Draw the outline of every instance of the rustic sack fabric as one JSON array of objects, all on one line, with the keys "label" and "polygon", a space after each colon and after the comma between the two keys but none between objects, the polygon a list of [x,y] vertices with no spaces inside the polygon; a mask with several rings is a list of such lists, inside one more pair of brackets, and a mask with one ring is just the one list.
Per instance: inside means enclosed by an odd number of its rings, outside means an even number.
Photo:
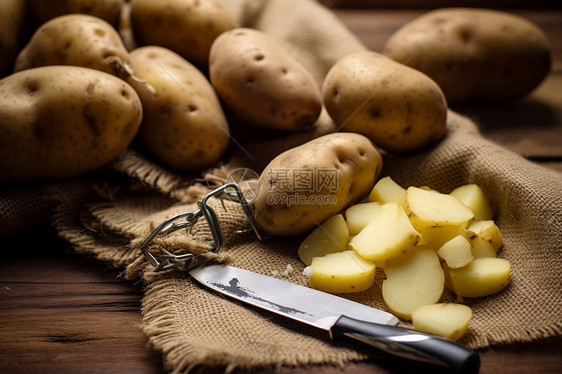
[{"label": "rustic sack fabric", "polygon": [[[54,223],[61,236],[73,243],[79,253],[91,254],[124,270],[123,275],[132,280],[143,279],[146,289],[142,305],[143,319],[142,326],[153,348],[162,352],[167,370],[182,372],[200,365],[220,365],[226,368],[341,363],[373,357],[365,351],[333,345],[322,332],[232,301],[201,288],[180,271],[156,273],[140,253],[139,245],[160,222],[178,213],[197,209],[196,203],[210,190],[224,182],[231,171],[238,167],[249,167],[259,172],[270,159],[283,150],[336,129],[324,112],[316,129],[303,135],[246,144],[244,150],[236,148],[226,163],[202,175],[203,183],[194,177],[173,173],[130,149],[112,164],[109,173],[91,180],[50,185],[46,195],[35,188],[4,191],[0,197],[0,211],[4,222],[20,222],[1,234],[35,223],[54,208]],[[459,341],[471,348],[480,348],[495,344],[530,341],[560,335],[562,331],[562,302],[560,269],[562,264],[562,174],[540,167],[484,139],[473,121],[449,111],[447,138],[430,151],[407,157],[384,156],[383,175],[389,175],[402,185],[426,185],[444,192],[466,183],[479,183],[495,203],[497,221],[505,242],[498,256],[511,261],[512,279],[510,285],[497,295],[464,300],[474,310],[469,332]],[[299,0],[223,0],[222,4],[246,26],[262,29],[275,39],[312,72],[319,85],[330,66],[340,57],[365,48],[328,11],[313,1]],[[225,248],[218,256],[206,252],[210,233],[203,219],[195,225],[190,234],[181,231],[159,239],[158,244],[175,253],[194,252],[246,269],[304,284],[303,266],[295,255],[301,238],[273,238],[265,243],[256,240],[239,206],[234,202],[212,200],[226,239]],[[364,292],[344,296],[378,308],[384,308],[381,293],[382,271],[377,271],[376,287]],[[42,208],[30,218],[22,215],[31,201]],[[455,301],[455,296],[446,292],[443,301]]]}]

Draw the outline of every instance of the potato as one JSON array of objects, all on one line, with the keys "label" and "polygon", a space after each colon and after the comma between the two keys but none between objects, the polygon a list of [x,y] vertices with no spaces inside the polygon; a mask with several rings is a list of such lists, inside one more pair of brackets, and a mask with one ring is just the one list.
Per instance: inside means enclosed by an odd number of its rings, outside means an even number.
[{"label": "potato", "polygon": [[429,12],[415,19],[402,27],[387,40],[383,53],[396,61],[403,63],[428,75],[442,88],[449,103],[479,100],[505,100],[524,96],[537,86],[549,72],[551,64],[551,55],[549,43],[543,32],[535,25],[523,18],[509,13],[490,9],[444,8]]},{"label": "potato", "polygon": [[133,83],[142,101],[144,112],[143,120],[138,136],[141,143],[148,152],[165,166],[184,172],[198,171],[213,165],[221,158],[227,147],[229,140],[229,127],[221,106],[213,89],[206,77],[193,65],[171,50],[156,46],[147,46],[130,51],[130,57],[138,77],[146,81],[156,92],[149,91],[143,83]]},{"label": "potato", "polygon": [[213,42],[217,36],[226,31],[238,27],[237,23],[231,15],[214,0],[132,0],[130,12],[133,31],[137,42],[143,45],[157,45],[170,49],[205,71],[208,65],[209,51]]},{"label": "potato", "polygon": [[340,213],[329,218],[321,225],[312,231],[303,241],[299,247],[298,251],[298,255],[301,261],[306,265],[310,265],[312,261],[313,257],[318,257],[333,253],[340,252],[346,250],[349,239],[349,232],[347,224]]},{"label": "potato", "polygon": [[411,221],[413,226],[418,230],[440,226],[450,225],[465,228],[474,220],[474,216],[473,212],[454,196],[411,186],[406,191],[406,193],[401,203],[404,210]]},{"label": "potato", "polygon": [[419,151],[432,146],[442,139],[446,133],[447,104],[439,86],[424,74],[392,60],[378,53],[369,51],[360,51],[344,57],[333,65],[325,78],[322,88],[323,101],[329,114],[342,130],[360,133],[366,136],[382,149],[394,153],[407,153]]},{"label": "potato", "polygon": [[16,71],[49,65],[69,65],[80,66],[99,70],[126,79],[130,78],[133,74],[132,67],[128,54],[116,30],[107,22],[99,18],[82,14],[70,14],[54,18],[41,26],[33,35],[31,39],[19,54],[16,61],[14,69]]},{"label": "potato", "polygon": [[2,0],[0,3],[0,53],[0,78],[12,73],[14,63],[18,53],[25,43],[25,38],[27,23],[27,15],[25,2],[21,0]]},{"label": "potato", "polygon": [[385,270],[386,278],[382,284],[383,299],[388,309],[395,315],[407,320],[411,320],[411,314],[418,307],[424,305],[438,303],[444,289],[444,274],[438,257],[434,250],[427,247],[418,246],[411,253],[385,261]]},{"label": "potato", "polygon": [[134,89],[120,79],[100,71],[81,67],[67,66],[50,66],[31,69],[10,75],[0,81],[0,181],[31,181],[69,177],[93,170],[105,164],[120,154],[132,140],[140,125],[142,114],[141,102]]},{"label": "potato", "polygon": [[415,309],[412,313],[412,322],[415,329],[427,332],[441,336],[451,340],[456,341],[465,334],[468,329],[470,321],[472,317],[472,310],[467,305],[448,303],[439,303],[437,304],[424,305]]},{"label": "potato", "polygon": [[471,244],[463,235],[459,235],[443,244],[437,252],[438,256],[444,260],[447,264],[448,268],[454,269],[462,267],[467,265],[473,260],[473,256],[471,250]]},{"label": "potato", "polygon": [[310,266],[312,274],[309,280],[310,287],[326,292],[339,293],[346,293],[363,291],[374,285],[376,266],[374,262],[366,260],[352,250],[347,251],[329,254],[321,257],[314,257]]},{"label": "potato", "polygon": [[76,13],[87,14],[100,18],[111,24],[114,28],[118,26],[121,9],[125,0],[36,0],[27,0],[28,9],[36,22],[40,25],[55,17],[67,14],[72,14]]},{"label": "potato", "polygon": [[359,253],[364,258],[374,261],[381,261],[396,257],[412,251],[420,239],[420,235],[413,227],[405,213],[398,203],[393,202],[382,205],[381,210],[373,220],[351,240],[350,246]]},{"label": "potato", "polygon": [[310,73],[267,35],[259,30],[239,28],[224,33],[215,40],[211,49],[209,59],[209,69],[210,79],[217,92],[229,110],[242,120],[252,125],[283,130],[301,130],[311,128],[320,115],[322,104],[319,89]]},{"label": "potato", "polygon": [[483,257],[496,257],[497,252],[502,245],[502,236],[498,226],[491,220],[486,220],[482,221],[477,221],[472,223],[467,229],[469,235],[468,238],[472,247],[473,256],[478,258]]},{"label": "potato", "polygon": [[366,203],[356,204],[348,208],[345,212],[345,218],[350,234],[357,234],[369,223],[379,214],[382,208],[382,204],[375,202],[368,202]]},{"label": "potato", "polygon": [[464,267],[456,269],[448,268],[452,291],[460,297],[479,297],[491,295],[497,293],[508,285],[510,280],[510,263],[505,259],[485,257],[487,258],[475,258],[471,263]]},{"label": "potato", "polygon": [[328,218],[343,211],[348,206],[359,201],[369,193],[382,168],[382,158],[379,152],[367,138],[359,134],[347,133],[333,133],[316,138],[302,145],[285,151],[272,160],[260,175],[261,190],[255,202],[255,217],[259,227],[272,234],[286,236],[302,235],[309,232]]},{"label": "potato", "polygon": [[421,234],[421,238],[418,244],[427,246],[437,251],[443,244],[457,236],[461,235],[468,239],[468,238],[471,233],[467,232],[467,230],[461,226],[455,225],[443,225],[441,226],[433,226],[418,228],[419,233]]},{"label": "potato", "polygon": [[477,221],[484,220],[489,220],[493,218],[494,212],[492,207],[483,189],[478,184],[468,184],[456,188],[451,192],[449,194],[457,198],[473,211],[475,220]]},{"label": "potato", "polygon": [[406,191],[405,189],[392,180],[392,177],[387,176],[378,180],[373,188],[369,196],[369,201],[375,201],[381,203],[395,202],[400,203]]}]

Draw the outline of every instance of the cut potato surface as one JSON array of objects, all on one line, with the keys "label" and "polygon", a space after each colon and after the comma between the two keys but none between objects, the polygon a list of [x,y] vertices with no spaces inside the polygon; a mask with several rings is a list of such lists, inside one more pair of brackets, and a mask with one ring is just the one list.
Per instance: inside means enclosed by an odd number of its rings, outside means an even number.
[{"label": "cut potato surface", "polygon": [[370,288],[374,283],[376,266],[374,262],[366,260],[352,250],[330,254],[320,257],[314,257],[310,266],[312,273],[309,281],[310,287],[327,292],[340,293],[358,292]]},{"label": "cut potato surface", "polygon": [[498,258],[476,258],[468,265],[458,269],[453,269],[449,268],[449,276],[453,292],[461,297],[479,297],[491,295],[498,292],[507,286],[510,280],[510,264],[507,260]]},{"label": "cut potato surface", "polygon": [[[510,282],[510,263],[496,257],[498,249],[502,247],[502,236],[499,228],[492,219],[475,220],[475,217],[488,217],[493,214],[490,204],[480,187],[474,184],[464,185],[449,194],[444,194],[428,186],[403,188],[388,177],[384,177],[376,183],[369,196],[369,202],[352,205],[346,209],[344,215],[335,216],[306,238],[299,249],[300,260],[312,262],[304,271],[312,287],[329,292],[358,292],[369,288],[374,282],[375,268],[381,269],[386,277],[382,284],[382,297],[388,311],[400,318],[413,321],[414,328],[436,334],[452,340],[457,340],[466,332],[472,315],[471,309],[461,304],[439,303],[445,287],[456,294],[459,302],[465,297],[487,296],[500,291]],[[347,251],[319,256],[336,250],[327,245],[326,237],[337,238],[342,244],[347,237],[349,241],[337,247]],[[347,236],[344,228],[347,224]]]},{"label": "cut potato surface", "polygon": [[352,239],[350,245],[356,251],[363,257],[373,261],[379,261],[389,259],[410,252],[420,239],[420,235],[412,226],[405,213],[397,203],[388,203],[383,205],[379,214],[358,234]]},{"label": "cut potato surface", "polygon": [[345,213],[345,217],[348,227],[350,234],[357,234],[369,223],[379,214],[383,204],[376,202],[369,202],[367,203],[362,203],[354,205],[347,209]]},{"label": "cut potato surface", "polygon": [[349,239],[349,232],[346,222],[341,214],[339,214],[331,217],[309,234],[301,244],[298,250],[298,255],[302,262],[307,265],[311,265],[313,257],[323,256],[330,253],[340,252],[346,250]]},{"label": "cut potato surface", "polygon": [[460,235],[468,238],[469,234],[465,229],[459,226],[451,225],[444,225],[442,226],[437,226],[425,227],[418,230],[420,232],[421,236],[420,242],[417,244],[427,246],[437,251],[443,245],[447,242],[455,237]]},{"label": "cut potato surface", "polygon": [[438,303],[444,289],[444,273],[437,255],[431,248],[419,246],[415,248],[412,253],[386,261],[384,270],[387,278],[383,282],[382,287],[383,299],[388,309],[394,314],[404,319],[411,320],[411,314],[418,307],[424,305]]},{"label": "cut potato surface", "polygon": [[476,184],[467,184],[454,189],[450,194],[458,199],[473,211],[475,220],[487,220],[492,219],[494,213],[491,205],[482,188]]},{"label": "cut potato surface", "polygon": [[400,203],[401,200],[406,192],[406,190],[395,182],[391,178],[387,176],[382,178],[376,183],[371,192],[369,196],[369,201],[377,202],[382,203],[395,202]]},{"label": "cut potato surface", "polygon": [[427,227],[449,225],[454,225],[465,229],[474,219],[474,214],[470,209],[454,196],[415,187],[409,187],[402,201],[402,206],[415,229],[420,229]]},{"label": "cut potato surface", "polygon": [[485,220],[483,221],[478,221],[474,222],[469,226],[467,230],[477,235],[481,240],[486,241],[497,251],[502,245],[502,236],[498,226],[491,220]]},{"label": "cut potato surface", "polygon": [[457,340],[465,334],[468,328],[472,315],[472,310],[467,306],[461,304],[445,303],[437,303],[439,304],[424,305],[415,309],[412,314],[412,322],[415,329],[435,334],[449,339],[454,341]]},{"label": "cut potato surface", "polygon": [[453,269],[462,267],[467,265],[473,260],[473,256],[471,250],[471,246],[468,240],[462,235],[459,235],[445,243],[437,252],[440,258],[441,258],[446,262],[448,267]]}]

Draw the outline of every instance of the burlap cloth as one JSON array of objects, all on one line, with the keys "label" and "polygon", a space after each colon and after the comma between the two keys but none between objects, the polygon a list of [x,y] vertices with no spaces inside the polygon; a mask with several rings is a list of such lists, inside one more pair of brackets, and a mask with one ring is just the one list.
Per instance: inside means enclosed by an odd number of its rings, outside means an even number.
[{"label": "burlap cloth", "polygon": [[[74,244],[79,253],[92,254],[118,268],[132,281],[142,279],[146,289],[142,304],[142,327],[154,349],[162,352],[166,368],[178,373],[200,365],[222,366],[227,370],[243,367],[319,364],[340,364],[373,356],[363,350],[332,345],[324,333],[235,302],[201,288],[182,272],[155,273],[141,254],[139,245],[159,223],[177,213],[196,210],[195,202],[211,189],[223,183],[230,171],[242,166],[258,171],[281,150],[335,129],[324,112],[316,129],[308,133],[273,140],[246,142],[243,150],[235,147],[224,164],[201,175],[191,176],[176,174],[150,161],[137,151],[129,150],[105,170],[73,181],[3,189],[0,199],[0,234],[4,235],[44,221],[48,216],[62,237]],[[448,118],[449,135],[434,149],[409,157],[384,157],[383,175],[389,175],[402,185],[426,185],[447,192],[464,183],[476,183],[483,187],[495,205],[497,222],[502,232],[505,244],[498,255],[510,261],[512,268],[511,284],[494,296],[464,300],[474,311],[468,333],[459,341],[471,348],[481,348],[496,344],[531,341],[560,335],[562,331],[562,288],[560,272],[562,265],[562,174],[539,166],[483,138],[474,122],[451,111]],[[365,48],[330,12],[312,0],[225,1],[224,5],[246,26],[263,30],[279,42],[311,71],[319,83],[337,58]],[[306,283],[296,251],[301,238],[273,238],[265,242],[256,240],[239,206],[235,203],[213,201],[226,240],[224,252],[212,257],[240,267],[301,284]],[[203,219],[194,226],[190,235],[183,231],[159,239],[158,243],[173,253],[206,253],[209,231]],[[378,270],[376,286],[365,292],[344,296],[378,308],[384,308],[380,287],[383,274]],[[442,300],[454,300],[454,296],[446,291]],[[289,264],[295,271],[286,271]]]}]

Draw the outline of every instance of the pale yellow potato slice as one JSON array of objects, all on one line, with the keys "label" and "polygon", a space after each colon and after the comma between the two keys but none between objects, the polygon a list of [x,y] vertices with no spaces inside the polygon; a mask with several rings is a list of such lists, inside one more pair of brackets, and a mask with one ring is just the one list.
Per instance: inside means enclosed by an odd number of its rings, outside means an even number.
[{"label": "pale yellow potato slice", "polygon": [[[493,220],[483,220],[481,221],[476,221],[470,224],[467,230],[477,235],[480,240],[487,241],[495,249],[496,253],[503,244],[502,236],[499,228]],[[469,237],[472,238],[472,236]]]},{"label": "pale yellow potato slice", "polygon": [[377,202],[368,202],[354,205],[349,208],[345,211],[345,217],[348,227],[350,234],[356,234],[360,232],[364,227],[376,217],[382,208],[382,204]]},{"label": "pale yellow potato slice", "polygon": [[459,297],[478,297],[491,295],[497,293],[508,285],[510,280],[510,263],[504,259],[486,257],[488,258],[475,258],[471,263],[464,267],[456,269],[448,269],[452,289]]},{"label": "pale yellow potato slice", "polygon": [[380,179],[374,186],[369,196],[369,201],[382,203],[395,202],[399,203],[405,194],[406,190],[395,182],[391,177],[387,176]]},{"label": "pale yellow potato slice", "polygon": [[424,305],[415,309],[412,313],[412,322],[415,329],[435,334],[446,338],[455,341],[464,335],[468,329],[469,324],[472,317],[472,312],[471,308],[463,304],[445,303],[439,303],[437,304]]},{"label": "pale yellow potato slice", "polygon": [[444,244],[448,241],[457,236],[461,235],[468,238],[469,234],[465,229],[460,226],[450,225],[445,225],[441,226],[437,226],[425,227],[418,230],[421,235],[420,242],[417,244],[427,246],[437,251]]},{"label": "pale yellow potato slice", "polygon": [[313,257],[323,256],[330,253],[340,252],[346,250],[349,242],[349,234],[348,227],[342,214],[338,214],[331,217],[311,232],[302,242],[298,249],[298,255],[302,262],[307,265],[311,264]]},{"label": "pale yellow potato slice", "polygon": [[471,243],[471,249],[474,258],[493,257],[497,257],[497,252],[502,245],[502,236],[498,227],[492,220],[486,220],[482,221],[474,221],[467,229],[469,242]]},{"label": "pale yellow potato slice", "polygon": [[366,227],[351,240],[350,244],[352,248],[365,258],[374,261],[380,261],[388,259],[410,252],[418,242],[420,238],[420,234],[414,229],[403,210],[398,203],[392,202],[382,205],[381,211]]},{"label": "pale yellow potato slice", "polygon": [[475,220],[488,220],[492,219],[494,212],[492,207],[483,189],[478,184],[466,184],[453,190],[450,194],[458,199],[471,209],[474,215]]},{"label": "pale yellow potato slice", "polygon": [[473,260],[473,256],[471,250],[471,246],[468,240],[462,235],[459,235],[446,242],[437,252],[438,256],[446,262],[448,267],[454,269],[462,267],[467,265]]},{"label": "pale yellow potato slice", "polygon": [[435,191],[422,189],[415,187],[409,187],[401,202],[403,208],[416,230],[420,230],[427,227],[448,225],[466,228],[474,219],[474,215],[472,211],[457,198],[453,196]]},{"label": "pale yellow potato slice", "polygon": [[497,250],[493,247],[491,243],[481,238],[475,234],[469,235],[469,241],[471,245],[471,250],[473,258],[494,258],[497,254]]},{"label": "pale yellow potato slice", "polygon": [[383,299],[390,312],[401,318],[411,320],[411,313],[418,307],[422,305],[433,304],[438,302],[444,289],[444,273],[437,255],[433,249],[426,247],[418,246],[411,253],[385,261],[385,270],[386,278],[382,284]]},{"label": "pale yellow potato slice", "polygon": [[309,282],[310,287],[323,291],[333,293],[347,293],[364,291],[369,288],[374,284],[376,267],[375,262],[364,259],[351,249],[347,251],[329,254],[321,257],[314,257],[310,266],[312,273]]}]

